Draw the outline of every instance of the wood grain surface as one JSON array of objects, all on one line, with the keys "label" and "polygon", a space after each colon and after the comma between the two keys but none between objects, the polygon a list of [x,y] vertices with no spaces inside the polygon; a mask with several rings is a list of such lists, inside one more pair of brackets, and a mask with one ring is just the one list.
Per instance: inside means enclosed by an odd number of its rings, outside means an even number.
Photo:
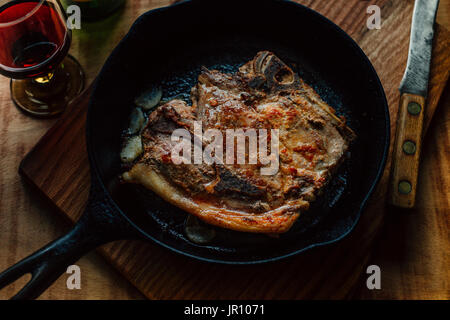
[{"label": "wood grain surface", "polygon": [[[261,282],[256,286],[246,281],[239,283],[218,267],[212,271],[223,276],[219,283],[212,283],[205,287],[188,287],[174,279],[170,281],[158,281],[159,275],[150,275],[137,272],[131,276],[140,281],[146,282],[150,276],[154,280],[147,285],[156,293],[150,298],[165,298],[169,292],[174,298],[190,298],[212,293],[224,297],[236,298],[262,296],[266,298],[281,297],[285,291],[290,297],[337,298],[349,297],[372,298],[448,298],[448,223],[449,206],[448,201],[448,102],[443,102],[424,142],[425,154],[418,193],[418,207],[412,216],[396,211],[389,212],[388,219],[379,239],[378,249],[370,261],[379,265],[382,269],[383,289],[378,292],[370,292],[363,287],[352,290],[347,284],[364,284],[363,270],[341,270],[325,279],[312,278],[306,287],[295,287],[295,282],[284,281],[272,288]],[[0,83],[0,129],[2,133],[0,179],[0,269],[4,269],[67,230],[67,224],[57,218],[52,211],[17,175],[18,163],[46,130],[54,124],[55,120],[37,120],[26,117],[13,107],[9,96],[7,79],[1,78]],[[124,11],[102,22],[85,25],[81,31],[75,32],[72,52],[84,66],[90,82],[94,78],[106,57],[137,16],[150,8],[166,4],[166,1],[133,1],[129,0]],[[94,254],[90,254],[78,263],[82,269],[82,290],[67,291],[64,275],[40,298],[47,299],[115,299],[138,298],[143,297],[111,268]],[[368,2],[359,2],[336,11],[334,6],[348,4],[348,1],[300,1],[326,14],[354,36],[367,17],[364,12]],[[400,15],[411,9],[412,1],[401,1],[402,6],[394,6],[392,1],[378,1],[383,7],[383,17],[389,11],[388,19],[401,20]],[[399,80],[403,71],[400,67],[390,75],[386,74],[383,83],[392,83],[386,89],[390,102],[398,98],[395,81]],[[320,253],[323,261],[358,257],[349,252],[344,255],[338,255],[339,249],[332,246]],[[165,257],[164,266],[168,273],[179,274],[178,266],[182,263],[193,264],[176,256]],[[203,283],[201,277],[209,267],[199,263],[196,273],[185,274],[183,278],[195,284]],[[366,52],[377,52],[376,44],[367,35],[361,34],[357,40]],[[393,56],[397,54],[403,55],[406,63],[406,47],[399,46],[381,58],[377,70]],[[258,268],[242,268],[243,275],[256,273],[260,278],[267,275],[268,269]],[[450,1],[441,1],[439,19],[448,19]],[[382,41],[398,41],[399,28],[393,27]],[[16,283],[0,293],[0,298],[11,296],[20,285]],[[145,254],[142,244],[136,243],[130,247],[135,255]],[[297,272],[294,264],[283,262],[275,271],[279,268]],[[115,243],[108,248],[116,252],[124,251],[123,243]],[[68,161],[75,163],[80,160],[80,153],[66,155]],[[444,60],[434,64],[436,70],[449,70]],[[131,259],[126,254],[112,258],[122,263]],[[444,87],[431,85],[436,92],[432,97],[438,97]],[[77,201],[63,204],[68,207],[78,204],[76,197]],[[82,197],[87,191],[81,188],[78,197]],[[361,244],[371,243],[373,239],[365,239]],[[367,265],[369,261],[360,261],[358,265]],[[311,265],[305,272],[314,273]],[[79,143],[72,141],[75,151]],[[372,216],[377,222],[376,208]],[[162,270],[161,265],[155,265],[156,270]],[[381,199],[374,196],[373,203]],[[305,260],[313,254],[307,253]],[[232,287],[239,286],[238,292]]]},{"label": "wood grain surface", "polygon": [[416,206],[413,210],[390,209],[387,215],[384,228],[378,237],[376,247],[369,263],[379,265],[382,271],[382,290],[368,291],[362,280],[355,296],[365,299],[450,299],[450,261],[449,257],[450,247],[449,233],[450,223],[450,165],[450,135],[450,85],[447,85],[444,95],[439,105],[423,143],[423,155],[420,170],[417,193]]}]

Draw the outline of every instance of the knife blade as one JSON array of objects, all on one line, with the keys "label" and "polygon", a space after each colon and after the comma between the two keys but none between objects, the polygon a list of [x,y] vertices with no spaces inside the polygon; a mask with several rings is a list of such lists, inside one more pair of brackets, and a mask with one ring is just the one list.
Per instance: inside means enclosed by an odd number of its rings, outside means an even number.
[{"label": "knife blade", "polygon": [[416,0],[414,7],[407,66],[399,88],[401,95],[397,124],[397,128],[393,154],[390,193],[390,203],[395,206],[405,208],[413,208],[415,204],[419,167],[420,155],[422,147],[424,112],[429,82],[434,32],[434,26],[436,18],[439,0]]},{"label": "knife blade", "polygon": [[399,89],[401,93],[406,93],[415,94],[426,97],[427,96],[432,50],[432,45],[434,34],[434,25],[436,18],[439,2],[439,0],[416,0],[413,15],[407,66]]}]

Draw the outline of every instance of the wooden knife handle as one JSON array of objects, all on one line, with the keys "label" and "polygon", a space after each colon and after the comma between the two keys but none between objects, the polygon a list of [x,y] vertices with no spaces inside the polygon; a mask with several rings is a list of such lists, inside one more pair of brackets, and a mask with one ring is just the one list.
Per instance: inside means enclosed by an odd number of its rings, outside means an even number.
[{"label": "wooden knife handle", "polygon": [[413,208],[415,204],[420,156],[422,144],[424,118],[425,98],[418,95],[404,93],[401,97],[397,126],[396,136],[393,153],[391,182],[390,191],[390,203],[395,206],[403,208]]}]

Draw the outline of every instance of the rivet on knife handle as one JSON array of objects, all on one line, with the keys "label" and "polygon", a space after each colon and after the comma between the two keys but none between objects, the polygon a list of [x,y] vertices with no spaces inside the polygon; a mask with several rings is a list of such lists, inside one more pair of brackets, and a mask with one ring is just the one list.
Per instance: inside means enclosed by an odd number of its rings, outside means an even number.
[{"label": "rivet on knife handle", "polygon": [[398,207],[406,208],[410,208],[414,207],[418,180],[418,176],[423,127],[425,100],[422,96],[404,93],[401,97],[393,155],[392,164],[392,170],[390,194],[390,203]]}]

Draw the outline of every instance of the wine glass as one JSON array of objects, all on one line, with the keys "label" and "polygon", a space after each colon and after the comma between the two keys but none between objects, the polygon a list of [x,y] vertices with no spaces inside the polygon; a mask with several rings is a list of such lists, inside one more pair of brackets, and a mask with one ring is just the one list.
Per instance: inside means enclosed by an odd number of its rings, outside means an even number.
[{"label": "wine glass", "polygon": [[71,42],[71,31],[67,26],[67,19],[63,9],[58,0],[0,0],[0,73],[12,79],[10,87],[13,101],[19,108],[31,115],[42,117],[47,117],[60,114],[73,99],[80,94],[84,86],[84,74],[80,65],[72,56],[68,55]]}]

